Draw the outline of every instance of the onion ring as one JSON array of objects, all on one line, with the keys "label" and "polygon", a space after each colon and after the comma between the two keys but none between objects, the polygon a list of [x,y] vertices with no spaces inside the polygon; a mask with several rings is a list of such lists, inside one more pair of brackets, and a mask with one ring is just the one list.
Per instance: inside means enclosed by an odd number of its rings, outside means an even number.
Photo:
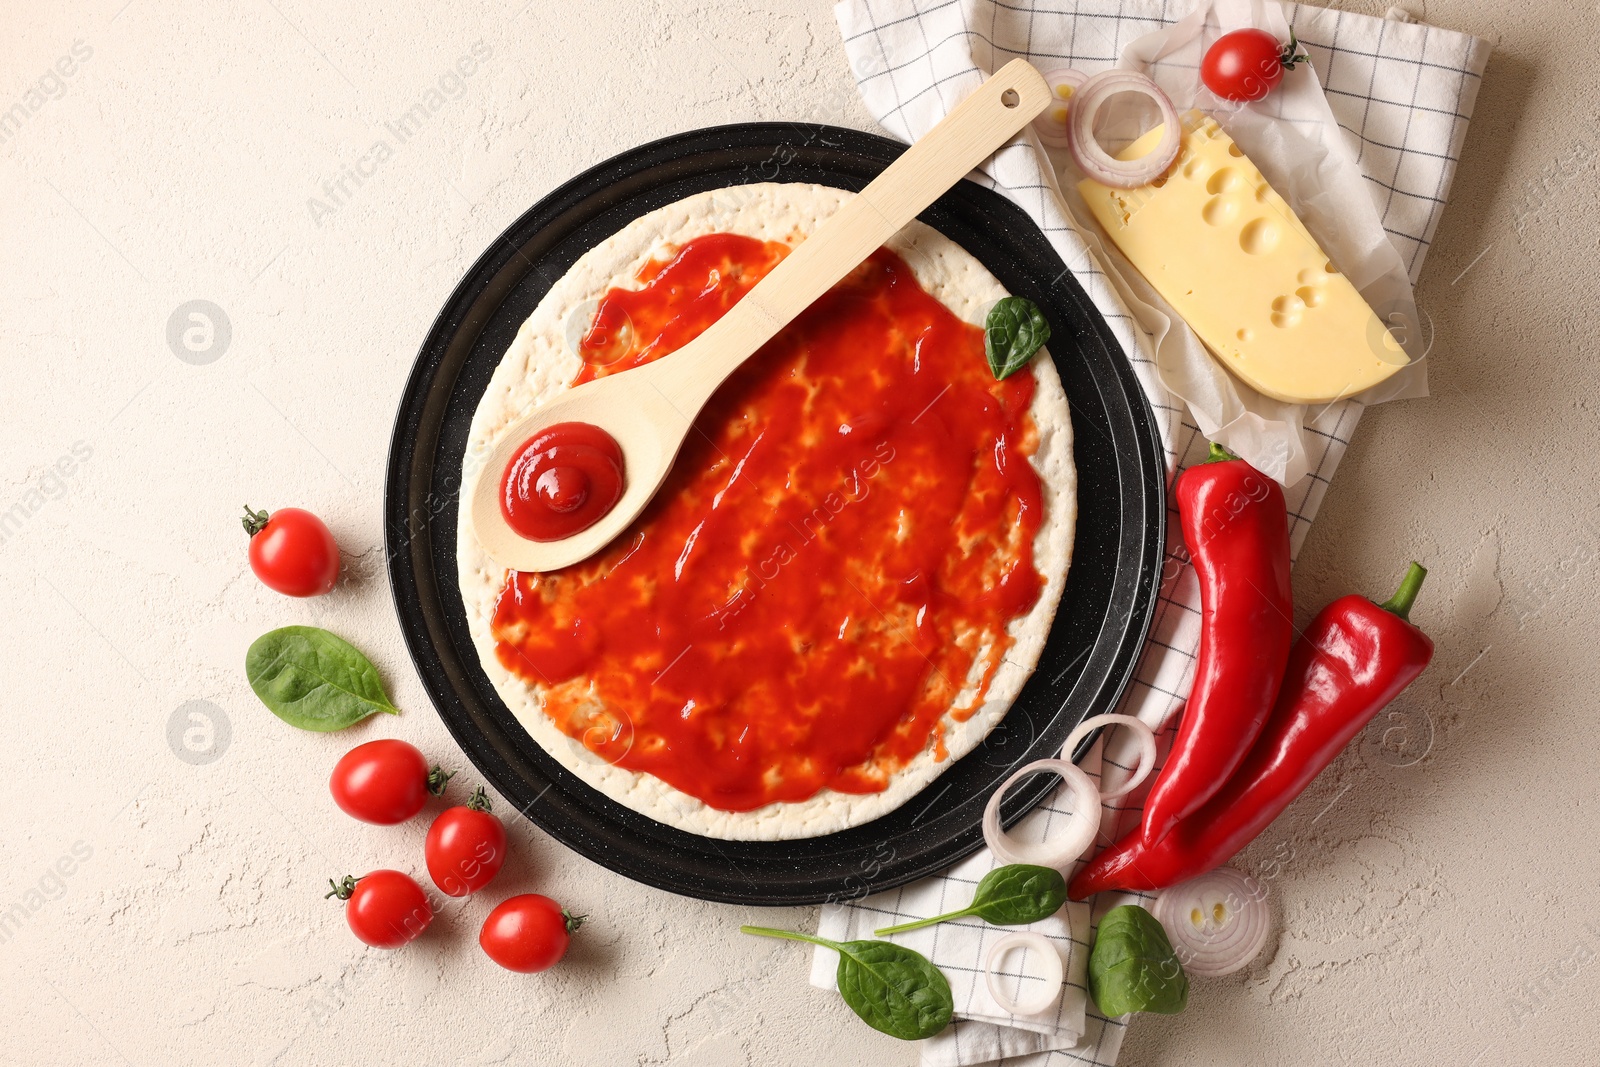
[{"label": "onion ring", "polygon": [[[1037,932],[1024,931],[1007,934],[994,944],[986,956],[984,967],[985,982],[991,998],[1005,1011],[1015,1016],[1029,1016],[1041,1013],[1059,1001],[1064,977],[1064,966],[1058,950],[1047,938]],[[1043,993],[1025,1001],[1014,1001],[1001,987],[999,969],[1006,954],[1015,948],[1034,949],[1043,957],[1043,972],[1035,977],[1044,983]]]},{"label": "onion ring", "polygon": [[[1094,730],[1102,727],[1118,725],[1132,729],[1139,738],[1140,747],[1138,764],[1125,782],[1114,791],[1100,791],[1101,800],[1115,799],[1131,792],[1154,770],[1157,759],[1155,735],[1151,727],[1135,717],[1121,714],[1101,714],[1084,719],[1071,733],[1064,744],[1061,756],[1062,760],[1071,760],[1073,752],[1082,738]],[[1105,778],[1104,761],[1102,761],[1102,784]]]},{"label": "onion ring", "polygon": [[1186,972],[1203,977],[1219,977],[1242,969],[1261,953],[1273,923],[1265,889],[1258,881],[1233,868],[1222,867],[1168,889],[1157,898],[1151,911],[1168,933]]},{"label": "onion ring", "polygon": [[1070,147],[1070,137],[1068,129],[1069,102],[1089,77],[1086,73],[1072,68],[1062,68],[1048,71],[1043,76],[1052,93],[1052,102],[1034,121],[1033,126],[1043,144],[1054,147]]},{"label": "onion ring", "polygon": [[[1085,176],[1108,186],[1120,188],[1134,188],[1148,184],[1165,173],[1178,156],[1182,138],[1181,121],[1169,97],[1147,76],[1129,70],[1111,69],[1092,76],[1077,90],[1068,116],[1069,150],[1074,161]],[[1122,92],[1140,93],[1149,97],[1160,111],[1163,132],[1155,147],[1147,154],[1132,160],[1119,160],[1107,153],[1094,137],[1094,123],[1100,110],[1110,98]]]},{"label": "onion ring", "polygon": [[[984,839],[992,853],[1004,863],[1019,863],[1050,867],[1062,870],[1081,857],[1095,841],[1101,822],[1100,796],[1092,780],[1073,763],[1058,759],[1041,759],[1016,770],[990,798],[983,817]],[[1003,797],[1013,784],[1022,778],[1043,771],[1056,773],[1074,793],[1075,800],[1068,831],[1054,840],[1027,845],[1012,840],[1001,827],[999,810]]]}]

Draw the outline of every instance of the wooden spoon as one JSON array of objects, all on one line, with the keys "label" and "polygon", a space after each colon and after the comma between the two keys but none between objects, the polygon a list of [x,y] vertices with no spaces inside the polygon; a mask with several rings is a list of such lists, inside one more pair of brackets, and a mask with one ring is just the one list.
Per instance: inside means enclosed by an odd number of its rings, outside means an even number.
[{"label": "wooden spoon", "polygon": [[[724,379],[801,312],[1043,111],[1053,96],[1042,76],[1026,60],[1016,59],[1001,68],[858,194],[822,223],[720,319],[684,347],[653,362],[589,382],[554,397],[508,428],[478,467],[466,490],[476,537],[490,558],[518,571],[548,571],[577,563],[603,548],[635,519],[663,483],[695,416]],[[586,422],[604,429],[619,443],[624,459],[625,489],[615,506],[595,524],[562,540],[539,542],[521,537],[503,518],[499,496],[506,467],[536,431],[563,422]]]}]

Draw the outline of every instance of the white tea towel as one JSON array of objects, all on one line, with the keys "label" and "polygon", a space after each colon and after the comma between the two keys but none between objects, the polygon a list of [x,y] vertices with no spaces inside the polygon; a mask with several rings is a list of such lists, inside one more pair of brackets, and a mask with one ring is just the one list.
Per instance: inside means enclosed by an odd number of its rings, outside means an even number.
[{"label": "white tea towel", "polygon": [[[1390,241],[1415,281],[1445,204],[1489,49],[1480,39],[1412,22],[1397,10],[1384,19],[1285,3],[1283,13],[1314,65]],[[923,134],[991,72],[1017,56],[1044,69],[1069,66],[1092,72],[1115,65],[1129,44],[1190,14],[1195,0],[844,0],[835,10],[850,62],[868,108],[889,132],[910,142]],[[1072,904],[1037,929],[1059,945],[1067,968],[1061,1004],[1038,1019],[1006,1018],[989,998],[981,974],[986,949],[1001,932],[971,919],[898,937],[928,956],[949,976],[956,999],[957,1023],[921,1046],[925,1066],[1004,1062],[1009,1067],[1114,1064],[1126,1021],[1104,1019],[1088,1001],[1083,981],[1094,922],[1105,909],[1141,896],[1108,894],[1089,905]],[[1182,403],[1163,388],[1156,364],[1156,341],[1131,311],[1069,217],[1051,163],[1031,135],[1004,147],[974,178],[1014,200],[1039,225],[1117,336],[1156,412],[1167,454],[1169,480],[1206,453],[1206,440]],[[1189,688],[1199,627],[1197,586],[1170,510],[1170,537],[1151,635],[1120,708],[1159,729],[1172,724]],[[871,936],[872,929],[965,906],[978,879],[997,864],[985,849],[940,876],[874,896],[823,907],[818,933],[839,940]],[[1303,413],[1305,451],[1287,491],[1292,551],[1297,554],[1362,410],[1360,401],[1345,401]],[[1021,840],[1042,840],[1051,822],[1069,815],[1065,791],[1036,809],[1010,832]],[[1138,822],[1142,789],[1103,811],[1102,844],[1118,839]],[[832,988],[835,954],[820,949],[813,959],[812,984]],[[1119,732],[1109,737],[1108,766],[1131,767],[1131,745]],[[1100,773],[1101,745],[1082,764],[1093,777]],[[1025,975],[1033,968],[1013,955],[1010,969]]]}]

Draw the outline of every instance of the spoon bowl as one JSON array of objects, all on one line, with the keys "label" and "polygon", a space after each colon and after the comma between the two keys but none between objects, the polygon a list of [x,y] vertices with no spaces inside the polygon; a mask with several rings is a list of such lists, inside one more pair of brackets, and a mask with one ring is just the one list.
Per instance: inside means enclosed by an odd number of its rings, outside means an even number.
[{"label": "spoon bowl", "polygon": [[[687,412],[656,385],[671,356],[646,365],[598,378],[551,398],[501,436],[476,469],[475,480],[466,488],[474,531],[485,552],[496,561],[522,571],[549,571],[574,564],[597,552],[623,531],[643,510],[667,476],[699,405]],[[618,444],[625,459],[624,491],[615,505],[593,525],[559,541],[530,541],[511,528],[501,512],[501,487],[506,471],[526,442],[544,428],[566,422],[585,422],[606,431]],[[698,339],[674,355],[688,352]]]}]

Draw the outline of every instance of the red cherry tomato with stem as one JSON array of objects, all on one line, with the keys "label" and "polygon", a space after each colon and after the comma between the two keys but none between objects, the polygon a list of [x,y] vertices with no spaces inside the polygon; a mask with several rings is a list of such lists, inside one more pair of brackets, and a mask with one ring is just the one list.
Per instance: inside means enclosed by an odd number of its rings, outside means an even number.
[{"label": "red cherry tomato with stem", "polygon": [[337,543],[327,526],[313,513],[297,508],[283,508],[272,513],[253,511],[246,504],[243,525],[250,537],[249,558],[252,570],[262,582],[279,593],[296,597],[309,597],[324,594],[334,588],[340,572],[340,555]]},{"label": "red cherry tomato with stem", "polygon": [[1224,99],[1241,102],[1261,100],[1279,85],[1286,70],[1293,70],[1296,64],[1309,58],[1297,53],[1299,45],[1292,32],[1289,45],[1285,46],[1269,33],[1259,29],[1242,29],[1225,34],[1218,38],[1204,55],[1201,66],[1201,79],[1211,92]]},{"label": "red cherry tomato with stem", "polygon": [[465,805],[453,807],[440,814],[430,826],[425,843],[426,865],[434,884],[443,892],[452,897],[466,896],[485,887],[501,869],[506,855],[506,834],[500,820],[490,813],[491,804],[483,788],[479,787]]},{"label": "red cherry tomato with stem", "polygon": [[533,973],[547,969],[561,959],[568,947],[571,933],[577,932],[586,916],[573,915],[552,899],[538,894],[524,894],[509,898],[494,909],[487,918],[480,933],[480,945],[488,956],[502,967],[520,973]]},{"label": "red cherry tomato with stem", "polygon": [[391,825],[406,821],[420,812],[430,796],[441,795],[451,774],[435,765],[430,769],[425,757],[415,746],[399,739],[380,739],[357,746],[340,758],[330,778],[330,791],[339,808],[358,820],[379,825]]},{"label": "red cherry tomato with stem", "polygon": [[341,882],[330,879],[331,890],[326,896],[346,901],[346,919],[351,930],[364,944],[383,949],[400,948],[422,934],[432,921],[433,911],[421,887],[410,876],[398,871],[381,868],[357,879],[347,875]]}]

